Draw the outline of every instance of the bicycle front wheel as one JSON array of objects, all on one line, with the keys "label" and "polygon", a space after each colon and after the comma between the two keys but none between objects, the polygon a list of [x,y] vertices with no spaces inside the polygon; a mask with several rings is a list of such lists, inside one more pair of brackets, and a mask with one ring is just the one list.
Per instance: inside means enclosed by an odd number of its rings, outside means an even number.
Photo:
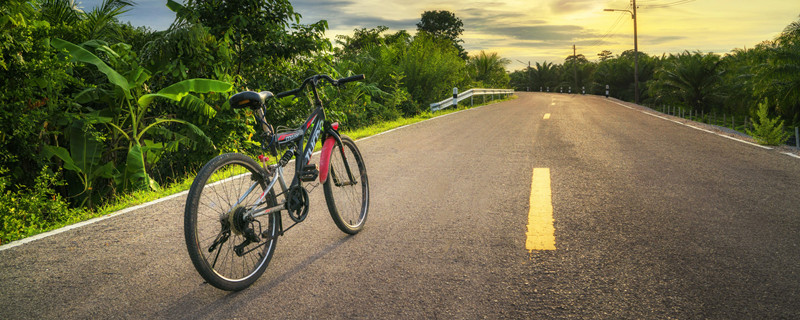
[{"label": "bicycle front wheel", "polygon": [[324,192],[329,211],[335,223],[340,230],[348,234],[356,234],[362,229],[367,218],[369,205],[369,186],[366,168],[361,154],[352,139],[345,136],[341,136],[342,145],[335,145],[331,153],[329,176],[323,185]]},{"label": "bicycle front wheel", "polygon": [[[200,170],[189,191],[185,208],[184,229],[186,244],[191,260],[199,274],[210,284],[222,290],[235,291],[244,289],[257,280],[266,268],[276,248],[277,238],[278,215],[272,214],[254,218],[248,218],[247,212],[258,204],[258,200],[268,183],[264,171],[253,159],[241,154],[223,154],[211,160]],[[265,197],[266,205],[273,207],[276,203],[275,194],[271,189]]]}]

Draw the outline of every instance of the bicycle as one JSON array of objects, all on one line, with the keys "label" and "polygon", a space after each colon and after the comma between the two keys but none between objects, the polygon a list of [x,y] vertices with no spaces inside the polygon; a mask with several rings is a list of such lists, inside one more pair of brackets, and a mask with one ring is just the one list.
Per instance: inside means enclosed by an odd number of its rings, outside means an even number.
[{"label": "bicycle", "polygon": [[[328,210],[338,228],[348,234],[356,234],[364,227],[369,207],[369,184],[363,159],[353,140],[338,133],[339,123],[328,121],[317,89],[324,81],[336,86],[365,79],[363,74],[335,80],[327,75],[315,75],[304,80],[298,88],[273,95],[270,91],[257,92],[246,91],[235,94],[228,101],[233,108],[250,108],[254,115],[262,149],[277,159],[280,150],[286,150],[276,164],[267,165],[268,158],[262,154],[258,156],[260,164],[250,157],[239,153],[222,154],[207,162],[197,175],[188,193],[184,215],[184,229],[186,245],[193,265],[206,282],[222,290],[237,291],[249,287],[263,274],[273,256],[279,236],[306,219],[309,211],[309,191],[303,186],[303,182],[313,182],[318,178],[323,187]],[[298,95],[309,85],[313,96],[313,111],[298,129],[276,133],[265,118],[265,104],[269,99]],[[287,188],[283,169],[295,157],[295,175]],[[319,169],[310,160],[318,138],[322,143]],[[282,217],[284,210],[294,223],[284,229]],[[282,189],[276,194],[276,184]]]}]

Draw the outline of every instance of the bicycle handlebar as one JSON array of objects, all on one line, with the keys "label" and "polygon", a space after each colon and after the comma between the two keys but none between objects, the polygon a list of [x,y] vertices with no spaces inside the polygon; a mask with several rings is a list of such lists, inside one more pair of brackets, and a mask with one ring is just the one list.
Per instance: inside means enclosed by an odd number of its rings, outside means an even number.
[{"label": "bicycle handlebar", "polygon": [[338,85],[340,85],[348,82],[364,80],[365,79],[365,75],[363,74],[358,74],[360,75],[356,75],[349,77],[343,78],[336,80],[338,83]]},{"label": "bicycle handlebar", "polygon": [[280,98],[292,95],[296,95],[304,89],[307,84],[311,83],[315,88],[320,80],[324,80],[336,86],[349,82],[355,81],[359,81],[365,79],[365,75],[363,74],[347,77],[335,80],[330,77],[331,76],[324,74],[312,76],[304,80],[301,85],[297,88],[292,90],[281,92],[275,95],[276,98]]}]

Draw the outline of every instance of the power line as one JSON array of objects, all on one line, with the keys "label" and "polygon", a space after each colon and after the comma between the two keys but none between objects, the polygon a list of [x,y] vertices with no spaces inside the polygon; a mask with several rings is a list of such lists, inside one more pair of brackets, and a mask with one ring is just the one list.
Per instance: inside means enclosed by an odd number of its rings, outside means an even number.
[{"label": "power line", "polygon": [[[605,40],[610,36],[617,36],[616,30],[622,25],[620,23],[627,14],[621,13],[605,34],[604,34],[599,38],[584,46],[584,51],[588,51],[590,49],[594,49],[600,46],[604,40]],[[659,3],[659,0],[639,0],[639,2],[650,3],[653,4],[649,4],[639,5],[636,7],[650,9],[666,8],[681,5],[693,2],[697,0],[677,0],[665,3]]]},{"label": "power line", "polygon": [[675,1],[668,3],[660,4],[646,5],[640,6],[643,8],[651,9],[662,8],[666,8],[684,4],[696,1],[697,0],[677,0],[679,1]]},{"label": "power line", "polygon": [[611,26],[606,33],[599,38],[588,44],[583,47],[586,48],[582,51],[588,51],[589,49],[593,49],[600,46],[607,37],[611,36],[615,36],[617,30],[621,25],[621,21],[627,16],[624,14],[619,14],[619,15],[615,22]]}]

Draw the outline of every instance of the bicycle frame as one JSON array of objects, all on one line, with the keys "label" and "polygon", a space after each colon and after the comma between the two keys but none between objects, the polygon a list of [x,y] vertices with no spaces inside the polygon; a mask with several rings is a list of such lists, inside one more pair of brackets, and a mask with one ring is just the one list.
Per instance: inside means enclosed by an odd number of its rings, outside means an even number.
[{"label": "bicycle frame", "polygon": [[[310,162],[317,141],[323,141],[330,144],[334,143],[339,147],[349,181],[341,183],[335,172],[330,172],[333,182],[338,186],[356,184],[355,179],[344,152],[341,139],[338,132],[338,123],[331,124],[326,119],[324,108],[317,89],[319,79],[314,79],[310,81],[313,94],[314,109],[300,128],[296,130],[279,136],[269,135],[272,142],[262,141],[262,145],[274,146],[275,144],[282,145],[289,145],[289,149],[285,152],[277,164],[267,167],[263,159],[262,164],[267,172],[274,171],[274,175],[254,205],[248,211],[246,215],[253,218],[279,212],[285,209],[288,198],[287,192],[291,188],[302,186],[301,174],[304,166]],[[284,195],[283,201],[272,207],[266,208],[260,208],[266,203],[265,199],[268,193],[274,188],[276,184],[280,185],[282,192],[276,195]],[[283,170],[291,159],[295,157],[295,174],[291,184],[287,188]],[[253,183],[233,207],[237,206],[249,196],[262,181],[255,179]],[[255,112],[256,121],[266,124],[266,119],[263,118],[264,112]],[[322,166],[327,170],[328,163],[323,160]],[[277,157],[277,152],[273,149],[271,153]],[[326,182],[320,176],[321,183]],[[297,150],[304,150],[299,154]]]}]

